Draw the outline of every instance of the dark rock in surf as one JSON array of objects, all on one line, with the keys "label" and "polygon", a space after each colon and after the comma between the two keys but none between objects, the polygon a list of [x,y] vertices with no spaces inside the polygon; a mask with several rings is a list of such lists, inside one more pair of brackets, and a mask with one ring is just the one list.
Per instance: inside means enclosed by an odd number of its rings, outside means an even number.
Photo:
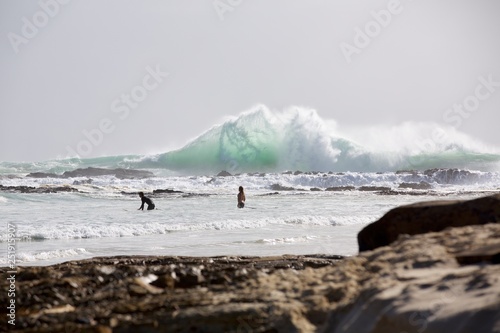
[{"label": "dark rock in surf", "polygon": [[393,209],[387,213],[380,219],[362,229],[358,234],[358,241],[359,251],[365,251],[372,250],[379,247],[388,245],[397,240],[399,236],[404,234],[411,235],[440,231],[449,227],[461,227],[465,226],[500,222],[500,194],[489,196],[467,201],[462,201],[458,200],[425,202],[403,206]]},{"label": "dark rock in surf", "polygon": [[270,189],[276,191],[292,191],[296,190],[295,188],[291,187],[281,186],[283,185],[278,184],[274,184],[270,186]]},{"label": "dark rock in surf", "polygon": [[89,167],[84,169],[77,169],[73,171],[68,171],[64,172],[62,176],[66,178],[75,177],[88,177],[105,176],[109,175],[121,179],[147,178],[154,177],[154,175],[152,172],[143,170],[125,169],[121,168],[113,169],[99,168]]},{"label": "dark rock in surf", "polygon": [[142,170],[125,169],[121,168],[112,169],[100,168],[89,167],[84,169],[76,169],[72,171],[66,171],[61,175],[53,173],[39,172],[30,173],[25,177],[34,178],[62,178],[85,177],[90,177],[103,176],[110,175],[120,179],[147,178],[154,177],[153,173],[148,171]]},{"label": "dark rock in surf", "polygon": [[379,195],[408,195],[415,196],[428,195],[432,195],[433,193],[429,191],[411,191],[401,190],[397,190],[389,189],[391,190],[376,191],[375,193]]},{"label": "dark rock in surf", "polygon": [[433,188],[431,187],[433,186],[424,181],[420,181],[422,182],[418,183],[404,182],[399,185],[398,188],[407,188],[412,189],[425,190]]},{"label": "dark rock in surf", "polygon": [[167,189],[155,189],[157,190],[153,190],[153,194],[172,194],[179,193],[183,193],[185,192],[175,190]]},{"label": "dark rock in surf", "polygon": [[348,191],[355,190],[355,187],[353,186],[337,186],[333,187],[329,187],[324,190],[326,191]]},{"label": "dark rock in surf", "polygon": [[208,197],[212,194],[202,193],[184,193],[186,194],[182,194],[182,198],[201,197]]},{"label": "dark rock in surf", "polygon": [[54,173],[36,172],[32,173],[30,173],[25,177],[32,178],[63,178],[62,176]]},{"label": "dark rock in surf", "polygon": [[467,183],[477,181],[479,176],[467,170],[453,169],[439,169],[435,168],[433,169],[429,169],[424,171],[424,175],[428,176],[433,180],[439,183],[446,184]]},{"label": "dark rock in surf", "polygon": [[224,170],[220,172],[215,176],[220,177],[232,176],[233,175],[228,172]]},{"label": "dark rock in surf", "polygon": [[[130,195],[137,196],[138,194],[138,192],[135,192],[121,191],[120,194],[125,195]],[[145,195],[148,195],[148,193],[145,193]]]},{"label": "dark rock in surf", "polygon": [[0,179],[17,179],[22,178],[17,175],[9,174],[8,174],[6,175],[0,175]]},{"label": "dark rock in surf", "polygon": [[386,191],[391,189],[389,187],[377,186],[362,186],[357,189],[360,191]]},{"label": "dark rock in surf", "polygon": [[0,192],[19,193],[40,193],[44,194],[48,193],[71,192],[79,192],[78,190],[69,186],[42,186],[38,187],[24,186],[6,186],[0,185]]},{"label": "dark rock in surf", "polygon": [[73,181],[73,185],[82,185],[91,184],[93,180],[89,178],[90,179],[81,180],[77,180]]},{"label": "dark rock in surf", "polygon": [[310,191],[322,191],[322,189],[314,187],[315,188],[310,188]]},{"label": "dark rock in surf", "polygon": [[419,172],[416,170],[398,170],[394,173],[397,174],[409,174],[414,176],[418,175]]}]

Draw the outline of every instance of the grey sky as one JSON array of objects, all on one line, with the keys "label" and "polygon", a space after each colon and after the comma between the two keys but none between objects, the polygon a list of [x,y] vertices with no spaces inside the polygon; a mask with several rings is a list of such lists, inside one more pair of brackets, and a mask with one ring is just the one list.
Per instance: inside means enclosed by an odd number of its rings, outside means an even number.
[{"label": "grey sky", "polygon": [[[429,121],[444,125],[459,125],[459,130],[499,148],[500,87],[493,87],[486,98],[487,87],[483,87],[479,106],[464,116],[452,111],[445,118],[446,111],[475,93],[481,77],[500,83],[500,3],[496,0],[401,0],[396,14],[391,14],[391,20],[370,38],[370,44],[352,55],[350,64],[342,52],[341,42],[355,47],[356,26],[365,30],[365,25],[375,20],[372,11],[379,12],[395,5],[394,1],[260,0],[187,1],[183,0],[148,1],[138,0],[73,0],[65,4],[50,0],[32,1],[0,0],[0,161],[45,160],[67,155],[67,147],[76,147],[85,137],[82,131],[98,128],[103,120],[108,131],[87,156],[162,152],[180,146],[230,115],[236,115],[260,103],[278,111],[296,105],[315,108],[323,119],[335,119],[340,128],[353,126],[396,125],[406,121]],[[122,94],[130,94],[134,90],[148,95],[126,114],[117,110]],[[33,23],[35,16],[41,26],[30,38],[23,37],[23,16]],[[53,15],[45,23],[40,3],[52,4]],[[156,81],[145,77],[158,68],[169,75]],[[15,47],[11,33],[26,39]],[[141,89],[144,79],[151,90]]]}]

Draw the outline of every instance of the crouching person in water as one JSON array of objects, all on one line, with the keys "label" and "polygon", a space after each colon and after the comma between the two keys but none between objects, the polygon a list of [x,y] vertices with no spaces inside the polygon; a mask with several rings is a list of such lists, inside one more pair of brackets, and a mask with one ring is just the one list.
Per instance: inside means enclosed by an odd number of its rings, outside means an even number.
[{"label": "crouching person in water", "polygon": [[245,197],[244,190],[242,186],[239,187],[239,192],[237,198],[238,202],[237,207],[240,208],[244,208],[246,198]]},{"label": "crouching person in water", "polygon": [[143,192],[139,192],[139,196],[141,199],[142,203],[139,209],[137,210],[143,210],[144,208],[144,206],[145,202],[148,206],[147,205],[147,210],[151,210],[155,209],[155,206],[153,202],[150,198],[146,197],[145,197]]}]

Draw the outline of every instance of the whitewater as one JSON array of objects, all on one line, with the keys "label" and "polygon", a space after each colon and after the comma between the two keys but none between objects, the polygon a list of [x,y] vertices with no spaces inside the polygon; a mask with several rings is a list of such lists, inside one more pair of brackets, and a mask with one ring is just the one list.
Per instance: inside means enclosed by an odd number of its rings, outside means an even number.
[{"label": "whitewater", "polygon": [[[0,208],[3,225],[15,225],[17,265],[45,265],[75,259],[109,255],[236,255],[323,254],[352,255],[357,252],[356,236],[360,229],[379,218],[390,209],[404,204],[441,198],[452,199],[468,199],[500,191],[500,155],[495,147],[489,147],[453,128],[431,123],[405,123],[398,126],[342,129],[334,120],[323,120],[315,110],[295,107],[283,112],[271,111],[263,106],[224,120],[178,149],[155,155],[106,156],[97,158],[81,158],[75,157],[39,162],[0,162]],[[76,177],[61,177],[62,172],[88,167],[133,169],[152,172],[152,176],[137,178],[118,177],[113,175]],[[143,191],[154,200],[157,210],[146,212],[136,210],[141,205],[137,191]],[[2,232],[0,238],[0,265],[7,265],[8,232]],[[247,198],[247,208],[236,209],[238,186],[244,186]],[[37,172],[53,173],[39,179],[29,174]],[[40,189],[42,193],[29,193],[31,189]],[[216,176],[222,170],[227,171],[226,176]],[[439,140],[434,139],[436,131],[440,133]]]}]

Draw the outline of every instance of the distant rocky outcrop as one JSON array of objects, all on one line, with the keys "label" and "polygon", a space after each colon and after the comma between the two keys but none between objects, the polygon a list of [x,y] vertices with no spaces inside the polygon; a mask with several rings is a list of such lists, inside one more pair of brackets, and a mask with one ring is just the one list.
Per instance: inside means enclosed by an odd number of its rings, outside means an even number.
[{"label": "distant rocky outcrop", "polygon": [[360,191],[385,191],[390,190],[390,187],[378,186],[362,186],[357,189]]},{"label": "distant rocky outcrop", "polygon": [[326,191],[348,191],[355,190],[355,187],[353,186],[337,186],[333,187],[329,187],[324,190]]},{"label": "distant rocky outcrop", "polygon": [[0,179],[17,179],[21,178],[20,176],[12,174],[7,174],[5,175],[0,175]]},{"label": "distant rocky outcrop", "polygon": [[73,177],[88,177],[103,176],[110,175],[120,179],[145,178],[155,177],[153,173],[149,171],[143,170],[126,169],[120,168],[113,169],[99,168],[89,167],[84,169],[77,169],[73,171],[68,171],[64,172],[62,176],[66,178]]},{"label": "distant rocky outcrop", "polygon": [[424,171],[424,175],[430,177],[434,180],[439,183],[446,183],[444,184],[453,183],[469,183],[477,180],[479,176],[478,175],[467,170],[453,169],[443,169],[435,168],[433,169],[428,169]]},{"label": "distant rocky outcrop", "polygon": [[30,173],[25,177],[34,178],[65,178],[61,175],[53,173],[39,172],[33,172],[35,173]]},{"label": "distant rocky outcrop", "polygon": [[64,172],[62,175],[52,173],[38,172],[30,173],[25,177],[36,178],[62,178],[85,177],[90,177],[105,176],[109,175],[121,179],[146,178],[154,177],[154,175],[151,171],[118,168],[114,169],[100,168],[89,167],[87,168],[82,168]]},{"label": "distant rocky outcrop", "polygon": [[216,175],[218,177],[223,177],[232,176],[232,174],[224,170],[223,170]]},{"label": "distant rocky outcrop", "polygon": [[21,193],[41,193],[45,194],[48,193],[71,192],[79,192],[78,189],[68,186],[42,186],[38,187],[26,186],[23,185],[19,186],[8,186],[0,185],[0,192]]},{"label": "distant rocky outcrop", "polygon": [[379,195],[388,195],[386,196],[393,195],[407,195],[414,196],[433,195],[438,195],[438,193],[434,193],[429,191],[410,191],[399,189],[400,190],[389,189],[391,190],[376,191],[375,193]]},{"label": "distant rocky outcrop", "polygon": [[295,191],[296,189],[292,187],[283,186],[279,184],[272,184],[270,187],[271,190],[276,191]]},{"label": "distant rocky outcrop", "polygon": [[359,251],[365,251],[388,245],[394,241],[401,235],[412,235],[435,231],[440,231],[449,227],[460,227],[468,225],[473,225],[491,223],[500,221],[500,194],[489,196],[467,201],[442,201],[424,202],[403,206],[393,209],[386,214],[379,220],[365,227],[358,235],[358,239]]},{"label": "distant rocky outcrop", "polygon": [[87,185],[92,184],[93,180],[90,178],[82,180],[75,180],[73,181],[73,185]]},{"label": "distant rocky outcrop", "polygon": [[400,184],[399,184],[398,188],[402,188],[401,189],[405,188],[420,190],[425,190],[433,188],[431,187],[433,186],[424,181],[419,182],[421,183],[404,182]]},{"label": "distant rocky outcrop", "polygon": [[259,194],[256,196],[265,196],[278,195],[281,193],[277,192],[270,192],[272,193]]},{"label": "distant rocky outcrop", "polygon": [[398,170],[394,173],[397,174],[405,174],[414,175],[414,176],[418,175],[419,171],[415,170]]},{"label": "distant rocky outcrop", "polygon": [[182,193],[184,192],[176,190],[168,189],[155,189],[154,191],[153,189],[153,194],[171,194]]}]

